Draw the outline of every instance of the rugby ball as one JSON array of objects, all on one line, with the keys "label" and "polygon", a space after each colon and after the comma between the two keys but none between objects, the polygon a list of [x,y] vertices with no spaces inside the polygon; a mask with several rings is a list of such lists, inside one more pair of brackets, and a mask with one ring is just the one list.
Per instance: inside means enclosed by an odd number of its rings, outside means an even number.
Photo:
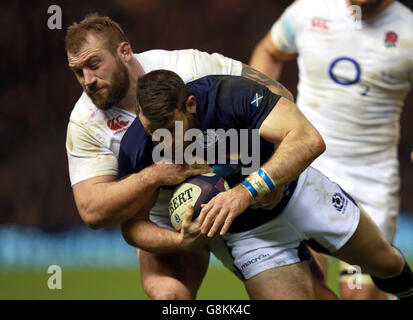
[{"label": "rugby ball", "polygon": [[176,187],[173,193],[173,195],[169,203],[169,215],[172,226],[178,231],[180,230],[187,208],[190,204],[194,206],[194,210],[193,221],[199,216],[201,209],[201,204],[204,204],[210,201],[213,197],[219,193],[230,189],[228,183],[221,176],[214,173],[208,173],[202,175],[191,177]]}]

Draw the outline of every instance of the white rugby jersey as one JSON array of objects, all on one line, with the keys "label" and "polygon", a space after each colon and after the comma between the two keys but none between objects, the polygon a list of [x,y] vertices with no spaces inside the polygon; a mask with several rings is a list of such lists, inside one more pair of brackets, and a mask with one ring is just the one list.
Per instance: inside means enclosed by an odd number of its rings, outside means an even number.
[{"label": "white rugby jersey", "polygon": [[[107,111],[103,111],[97,108],[84,91],[72,111],[67,131],[66,146],[69,165],[69,173],[72,186],[77,183],[93,177],[105,175],[117,175],[117,159],[120,143],[124,133],[133,121],[136,115],[122,109],[114,107]],[[210,74],[222,74],[241,75],[242,67],[241,62],[227,58],[217,53],[210,54],[191,49],[173,51],[153,50],[134,55],[141,65],[146,73],[158,69],[166,69],[176,72],[186,83]]]},{"label": "white rugby jersey", "polygon": [[366,21],[357,21],[352,16],[346,0],[296,0],[283,14],[273,26],[271,33],[273,42],[277,48],[286,53],[298,53],[299,79],[297,105],[322,134],[327,146],[325,157],[342,157],[356,160],[396,157],[399,138],[399,120],[404,101],[410,89],[413,77],[413,13],[399,2],[393,3],[375,17]]}]

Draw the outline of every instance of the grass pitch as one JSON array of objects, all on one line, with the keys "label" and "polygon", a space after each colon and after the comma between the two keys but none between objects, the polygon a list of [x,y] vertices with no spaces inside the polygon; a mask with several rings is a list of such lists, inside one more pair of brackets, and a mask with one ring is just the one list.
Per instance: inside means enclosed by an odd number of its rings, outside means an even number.
[{"label": "grass pitch", "polygon": [[[60,300],[58,299],[77,300],[147,300],[148,298],[142,288],[140,281],[140,276],[138,268],[104,270],[100,269],[66,270],[62,266],[62,289],[50,290],[47,285],[48,280],[51,275],[44,271],[28,271],[24,272],[20,271],[13,272],[5,271],[0,269],[0,299],[7,300],[22,299],[34,300],[43,299]],[[210,267],[198,293],[198,299],[203,300],[247,300],[249,298],[243,285],[231,272],[222,267]],[[337,269],[337,263],[333,260],[332,267],[333,267],[329,274],[329,284],[332,289],[337,292],[338,285],[334,280],[333,274]]]}]

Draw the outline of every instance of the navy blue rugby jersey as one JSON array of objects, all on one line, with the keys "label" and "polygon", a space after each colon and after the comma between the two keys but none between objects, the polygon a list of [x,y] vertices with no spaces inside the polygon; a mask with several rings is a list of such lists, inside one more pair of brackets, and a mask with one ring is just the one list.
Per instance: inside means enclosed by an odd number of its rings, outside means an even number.
[{"label": "navy blue rugby jersey", "polygon": [[[240,168],[248,165],[242,164],[240,158],[235,166],[230,160],[234,161],[239,155],[231,153],[228,137],[221,139],[220,134],[211,136],[211,130],[223,129],[224,133],[233,128],[238,134],[238,151],[248,143],[248,156],[258,156],[257,154],[252,154],[255,150],[252,145],[252,129],[259,129],[262,123],[278,102],[280,96],[272,93],[268,88],[243,77],[234,76],[212,75],[187,83],[189,94],[195,96],[197,104],[196,117],[199,123],[199,128],[205,135],[204,144],[205,160],[207,156],[207,150],[215,148],[215,170],[223,175],[231,188],[246,178],[241,175]],[[137,172],[152,164],[152,151],[155,145],[145,131],[138,117],[137,117],[125,133],[121,141],[118,162],[118,177],[121,178],[131,173]],[[283,199],[272,211],[268,211],[260,209],[248,209],[235,219],[229,231],[234,232],[240,232],[254,228],[272,219],[280,213],[287,204],[295,188],[297,180],[286,186]],[[259,137],[259,159],[260,165],[266,162],[274,152],[274,144]],[[225,155],[219,153],[219,143],[225,143]],[[240,134],[242,128],[247,133],[248,139]],[[218,170],[223,167],[229,167],[234,170]],[[222,157],[226,158],[226,165],[221,163],[224,161]]]}]

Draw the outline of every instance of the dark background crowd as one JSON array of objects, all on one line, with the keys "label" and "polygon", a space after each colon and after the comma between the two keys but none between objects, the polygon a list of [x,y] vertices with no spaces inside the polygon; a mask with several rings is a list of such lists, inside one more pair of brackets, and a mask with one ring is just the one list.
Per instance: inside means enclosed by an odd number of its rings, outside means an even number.
[{"label": "dark background crowd", "polygon": [[[166,0],[69,1],[21,0],[6,2],[2,1],[0,6],[0,108],[0,224],[17,224],[27,226],[36,226],[46,231],[57,232],[82,223],[77,212],[71,190],[65,146],[66,129],[70,114],[82,90],[68,66],[64,46],[65,29],[75,21],[80,21],[87,13],[96,12],[109,16],[121,24],[136,53],[152,49],[175,49],[194,48],[212,53],[217,52],[229,57],[248,63],[253,48],[269,29],[282,12],[292,1],[280,0]],[[413,94],[409,94],[401,119],[401,142],[399,150],[402,178],[402,210],[413,213],[413,165],[410,161],[410,152],[413,148]],[[281,79],[283,84],[296,94],[297,68],[294,62],[286,66]],[[47,11],[50,5],[59,5],[62,10],[62,29],[49,30],[47,22],[50,15]],[[412,8],[413,4],[409,1],[400,1]]]}]

